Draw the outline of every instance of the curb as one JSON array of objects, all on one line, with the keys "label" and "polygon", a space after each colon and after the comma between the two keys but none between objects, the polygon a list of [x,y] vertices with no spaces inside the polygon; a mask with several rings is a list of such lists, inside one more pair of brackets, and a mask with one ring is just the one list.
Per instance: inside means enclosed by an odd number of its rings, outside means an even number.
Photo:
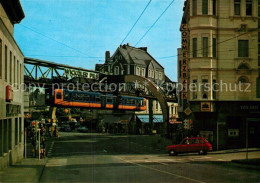
[{"label": "curb", "polygon": [[42,176],[45,169],[46,165],[48,161],[48,157],[46,157],[44,161],[44,163],[39,173],[39,176],[37,180],[36,181],[36,182],[40,182],[40,180]]},{"label": "curb", "polygon": [[[207,152],[210,154],[225,154],[238,153],[247,152],[246,150],[238,150],[230,151],[226,150],[228,151],[221,151],[223,152],[217,151]],[[255,152],[260,151],[260,150],[248,150],[248,152],[253,152]]]}]

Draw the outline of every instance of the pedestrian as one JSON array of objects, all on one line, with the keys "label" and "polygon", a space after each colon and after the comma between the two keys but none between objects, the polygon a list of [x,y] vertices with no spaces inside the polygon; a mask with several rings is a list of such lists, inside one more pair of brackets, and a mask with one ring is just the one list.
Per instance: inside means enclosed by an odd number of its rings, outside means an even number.
[{"label": "pedestrian", "polygon": [[32,150],[31,149],[32,153],[32,157],[36,157],[36,151],[35,153],[36,149],[36,141],[35,136],[34,134],[31,138]]},{"label": "pedestrian", "polygon": [[40,156],[41,158],[45,158],[46,154],[45,153],[45,139],[44,136],[41,140],[40,147],[40,153],[41,151]]}]

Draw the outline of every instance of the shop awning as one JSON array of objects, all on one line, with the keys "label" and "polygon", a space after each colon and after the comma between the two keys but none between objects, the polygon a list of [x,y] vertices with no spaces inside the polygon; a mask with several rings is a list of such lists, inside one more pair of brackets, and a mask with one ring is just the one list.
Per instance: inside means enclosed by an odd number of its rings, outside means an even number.
[{"label": "shop awning", "polygon": [[[156,123],[163,123],[163,115],[153,115],[153,122]],[[145,123],[149,123],[149,115],[137,115],[137,116],[140,120],[141,122]]]}]

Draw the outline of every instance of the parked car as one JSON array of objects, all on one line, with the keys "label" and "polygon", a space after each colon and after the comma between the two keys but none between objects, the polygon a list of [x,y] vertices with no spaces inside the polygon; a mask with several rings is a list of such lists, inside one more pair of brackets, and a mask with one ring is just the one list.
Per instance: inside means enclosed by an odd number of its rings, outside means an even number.
[{"label": "parked car", "polygon": [[88,128],[84,126],[80,126],[77,130],[77,131],[82,132],[88,132]]},{"label": "parked car", "polygon": [[183,139],[181,143],[177,145],[172,145],[167,147],[166,149],[170,156],[179,154],[180,153],[190,153],[199,152],[197,153],[206,155],[208,151],[211,151],[212,149],[212,145],[205,139],[201,137],[196,137],[192,138],[187,138]]}]

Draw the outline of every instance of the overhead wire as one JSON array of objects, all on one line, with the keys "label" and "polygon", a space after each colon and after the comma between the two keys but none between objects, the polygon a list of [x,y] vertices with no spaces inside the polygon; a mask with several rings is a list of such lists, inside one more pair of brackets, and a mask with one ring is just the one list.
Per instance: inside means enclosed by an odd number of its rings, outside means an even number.
[{"label": "overhead wire", "polygon": [[150,0],[146,6],[143,10],[142,12],[139,16],[137,20],[136,20],[134,24],[129,31],[121,43],[122,45],[123,43],[127,38],[134,28],[144,13],[150,4],[152,0]]},{"label": "overhead wire", "polygon": [[173,3],[175,0],[172,0],[171,2],[160,15],[156,20],[144,34],[137,42],[135,45],[136,47],[143,39],[150,31],[160,19],[170,7]]}]

